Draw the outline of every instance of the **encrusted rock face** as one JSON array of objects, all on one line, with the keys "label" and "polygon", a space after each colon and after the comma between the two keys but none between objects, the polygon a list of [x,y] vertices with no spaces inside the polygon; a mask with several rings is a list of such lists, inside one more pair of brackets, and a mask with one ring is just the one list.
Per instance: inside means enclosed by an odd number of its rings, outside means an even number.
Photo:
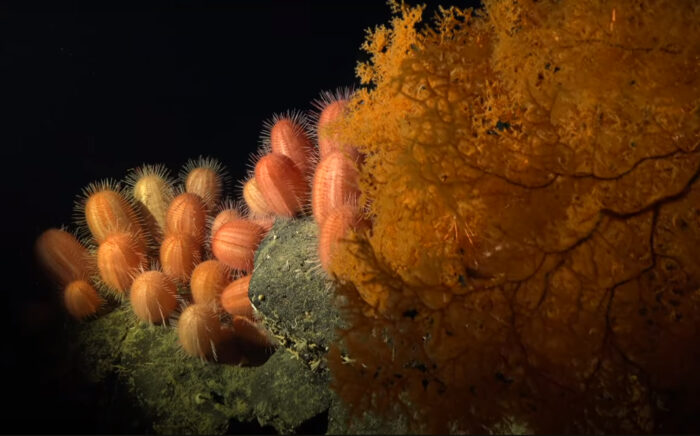
[{"label": "encrusted rock face", "polygon": [[[218,363],[185,356],[179,348],[175,329],[158,326],[150,326],[137,321],[127,303],[87,323],[76,325],[70,331],[71,349],[82,363],[83,372],[91,381],[99,383],[101,395],[96,400],[104,403],[105,410],[112,408],[125,414],[117,418],[106,411],[103,425],[107,428],[128,432],[154,432],[158,434],[192,434],[255,433],[262,430],[286,433],[311,425],[315,432],[325,430],[330,425],[328,413],[335,396],[326,388],[328,384],[281,348],[255,366],[229,365],[220,354]],[[130,427],[132,420],[138,420],[137,428]]]},{"label": "encrusted rock face", "polygon": [[325,350],[333,339],[339,319],[332,303],[334,298],[315,259],[315,235],[317,227],[312,219],[280,220],[259,248],[251,291],[263,319],[270,313],[269,324],[278,326],[279,337],[288,348],[280,346],[248,364],[232,363],[239,356],[238,342],[220,344],[217,361],[206,361],[185,355],[178,347],[176,329],[140,323],[133,314],[128,303],[104,308],[99,317],[80,324],[73,322],[64,334],[69,357],[98,391],[97,408],[104,411],[104,416],[94,417],[104,428],[126,433],[191,434],[257,433],[262,432],[352,434],[374,433],[385,434],[405,434],[408,429],[407,415],[389,420],[369,409],[349,416],[345,405],[329,387],[329,373],[326,369]]},{"label": "encrusted rock face", "polygon": [[334,299],[333,286],[320,267],[317,251],[318,241],[317,237],[318,229],[311,217],[295,220],[278,220],[260,245],[255,257],[254,273],[250,283],[249,296],[259,318],[265,326],[279,341],[281,345],[315,371],[323,371],[327,368],[325,355],[335,338],[336,330],[340,324],[340,316],[337,308],[333,303]]},{"label": "encrusted rock face", "polygon": [[356,144],[367,157],[360,176],[363,200],[373,228],[354,236],[339,251],[331,268],[344,283],[339,288],[348,299],[350,325],[329,362],[340,394],[360,410],[371,404],[401,404],[414,411],[413,428],[434,431],[477,431],[504,416],[513,416],[544,432],[640,432],[700,429],[698,421],[685,419],[700,406],[700,212],[698,172],[700,165],[700,65],[700,10],[690,2],[675,8],[670,3],[520,2],[485,1],[486,14],[478,16],[455,8],[443,11],[435,26],[417,30],[421,9],[397,5],[391,28],[376,28],[365,45],[371,60],[357,68],[362,81],[374,85],[356,93],[347,120],[337,127],[346,142]]}]

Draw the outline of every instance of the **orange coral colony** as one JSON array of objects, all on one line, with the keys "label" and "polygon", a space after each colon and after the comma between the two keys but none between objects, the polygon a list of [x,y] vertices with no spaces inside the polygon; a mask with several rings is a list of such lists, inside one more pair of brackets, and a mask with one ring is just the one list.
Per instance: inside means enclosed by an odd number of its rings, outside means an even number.
[{"label": "orange coral colony", "polygon": [[392,3],[396,15],[389,27],[380,26],[369,33],[364,47],[370,58],[356,69],[364,87],[356,92],[338,129],[341,140],[357,145],[367,159],[360,172],[361,206],[372,219],[372,231],[347,236],[335,251],[329,264],[349,302],[350,325],[330,362],[339,394],[353,405],[371,404],[389,414],[403,407],[413,410],[412,429],[433,432],[478,432],[502,424],[505,416],[535,432],[633,432],[668,431],[664,408],[700,409],[699,294],[700,223],[697,219],[700,163],[699,10],[692,2],[582,2],[486,0],[484,11],[441,8],[434,25],[420,26],[422,8]]}]

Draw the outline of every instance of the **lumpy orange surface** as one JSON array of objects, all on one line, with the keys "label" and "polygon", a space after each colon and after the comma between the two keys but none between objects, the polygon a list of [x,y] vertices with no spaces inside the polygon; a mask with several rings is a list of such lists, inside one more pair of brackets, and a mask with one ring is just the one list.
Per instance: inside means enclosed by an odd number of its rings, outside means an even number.
[{"label": "lumpy orange surface", "polygon": [[592,432],[634,432],[698,430],[689,420],[700,396],[700,184],[696,182],[700,163],[700,8],[692,2],[490,1],[479,12],[443,9],[433,26],[421,23],[421,9],[395,4],[392,26],[373,29],[363,47],[371,57],[356,70],[365,85],[349,104],[349,115],[337,130],[366,155],[361,172],[362,199],[372,230],[351,236],[335,255],[332,267],[350,301],[347,313],[351,323],[331,360],[338,391],[358,409],[384,401],[387,412],[407,413],[418,431],[479,431],[516,421],[535,431]]}]

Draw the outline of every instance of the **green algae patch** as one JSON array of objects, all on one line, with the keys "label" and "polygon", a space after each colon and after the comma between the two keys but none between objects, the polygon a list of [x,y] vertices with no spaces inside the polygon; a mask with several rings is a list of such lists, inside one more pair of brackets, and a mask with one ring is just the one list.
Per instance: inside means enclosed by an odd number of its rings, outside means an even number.
[{"label": "green algae patch", "polygon": [[330,345],[335,341],[335,332],[340,323],[340,314],[333,301],[334,295],[332,282],[327,279],[320,266],[317,253],[318,227],[311,217],[295,220],[278,220],[260,245],[255,257],[254,267],[255,273],[250,281],[249,293],[250,299],[265,326],[291,354],[307,364],[313,371],[326,372],[327,366],[325,357]]}]

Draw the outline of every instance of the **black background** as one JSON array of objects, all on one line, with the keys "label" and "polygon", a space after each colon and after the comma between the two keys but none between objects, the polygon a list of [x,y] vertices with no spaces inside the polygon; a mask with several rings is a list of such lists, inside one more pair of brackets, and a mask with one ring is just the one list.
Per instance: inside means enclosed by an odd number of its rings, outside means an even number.
[{"label": "black background", "polygon": [[[3,158],[2,197],[5,279],[2,291],[6,303],[3,357],[4,399],[11,405],[0,408],[4,432],[57,433],[143,431],[147,429],[116,422],[93,401],[103,392],[83,382],[63,357],[59,336],[66,323],[56,290],[45,279],[34,263],[32,249],[35,238],[47,227],[72,226],[73,201],[86,184],[107,178],[122,179],[129,169],[145,163],[165,163],[175,175],[187,160],[201,155],[215,157],[226,166],[235,183],[227,192],[237,198],[236,182],[244,178],[249,155],[255,151],[263,122],[275,113],[291,109],[308,110],[320,91],[359,85],[354,73],[357,61],[367,59],[360,49],[367,28],[390,21],[390,9],[382,0],[332,0],[232,1],[196,2],[28,2],[0,3],[0,86],[3,111],[1,153]],[[432,17],[438,2],[429,2],[424,18]]]}]

